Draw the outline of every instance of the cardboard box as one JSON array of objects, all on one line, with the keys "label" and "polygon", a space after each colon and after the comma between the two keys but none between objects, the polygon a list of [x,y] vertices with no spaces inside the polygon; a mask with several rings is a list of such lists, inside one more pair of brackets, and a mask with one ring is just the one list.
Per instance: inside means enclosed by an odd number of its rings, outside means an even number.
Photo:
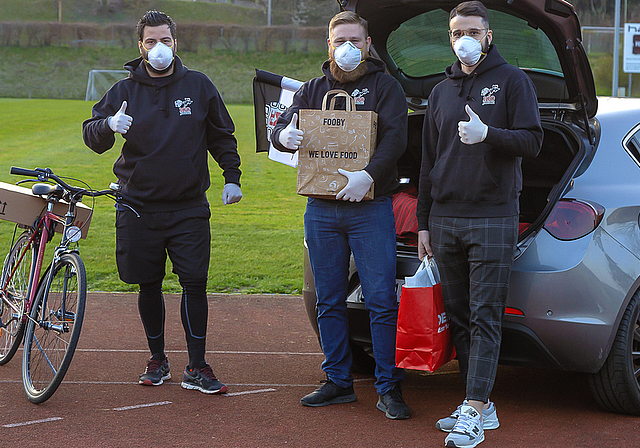
[{"label": "cardboard box", "polygon": [[[337,193],[347,185],[347,178],[338,172],[339,168],[349,171],[359,171],[367,166],[376,146],[377,130],[377,114],[372,111],[356,111],[355,100],[347,92],[340,90],[331,90],[324,96],[322,110],[303,109],[299,111],[299,129],[304,130],[303,139],[298,152],[297,194],[334,200]],[[335,99],[339,96],[346,98],[346,110],[335,110]],[[363,199],[374,199],[373,185]],[[326,104],[330,95],[334,95],[328,108]]]},{"label": "cardboard box", "polygon": [[[0,182],[0,219],[28,226],[32,226],[37,217],[41,215],[46,209],[46,201],[39,196],[32,195],[31,189],[7,183]],[[92,210],[82,203],[78,203],[76,209],[76,217],[74,223],[77,227],[81,228],[81,237],[86,238],[92,215]],[[64,217],[68,210],[68,204],[62,201],[55,204],[53,211],[56,214]],[[56,225],[56,232],[62,233],[63,225]]]}]

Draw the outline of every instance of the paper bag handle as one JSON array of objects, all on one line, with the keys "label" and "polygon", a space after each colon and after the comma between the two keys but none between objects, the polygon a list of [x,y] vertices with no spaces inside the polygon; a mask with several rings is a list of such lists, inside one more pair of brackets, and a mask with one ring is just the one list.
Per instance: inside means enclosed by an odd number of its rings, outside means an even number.
[{"label": "paper bag handle", "polygon": [[[327,92],[323,98],[322,109],[323,111],[327,110],[335,110],[335,99],[338,97],[345,97],[346,101],[346,111],[350,112],[356,109],[355,99],[345,91],[340,89],[334,89]],[[330,102],[329,109],[326,106],[329,95],[334,95]]]}]

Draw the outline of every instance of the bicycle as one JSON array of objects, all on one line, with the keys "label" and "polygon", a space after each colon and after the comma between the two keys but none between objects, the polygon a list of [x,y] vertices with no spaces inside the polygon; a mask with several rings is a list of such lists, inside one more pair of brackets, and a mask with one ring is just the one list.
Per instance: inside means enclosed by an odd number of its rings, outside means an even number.
[{"label": "bicycle", "polygon": [[[77,206],[84,196],[96,197],[106,196],[135,211],[125,202],[118,183],[111,183],[108,189],[98,191],[69,185],[48,168],[31,170],[12,166],[9,173],[36,178],[23,180],[17,183],[40,181],[50,183],[35,183],[31,189],[34,195],[42,197],[46,206],[30,227],[16,224],[10,250],[4,261],[0,278],[0,365],[7,364],[15,354],[23,340],[22,378],[24,389],[29,400],[34,403],[42,403],[51,397],[62,381],[69,367],[79,339],[86,304],[87,281],[84,263],[79,254],[79,245],[82,229],[74,225]],[[51,242],[57,225],[63,226],[61,243],[55,248],[51,263],[42,274],[46,245]],[[54,205],[62,201],[67,205],[64,217],[54,213]],[[24,231],[15,239],[19,228],[27,227]]]}]

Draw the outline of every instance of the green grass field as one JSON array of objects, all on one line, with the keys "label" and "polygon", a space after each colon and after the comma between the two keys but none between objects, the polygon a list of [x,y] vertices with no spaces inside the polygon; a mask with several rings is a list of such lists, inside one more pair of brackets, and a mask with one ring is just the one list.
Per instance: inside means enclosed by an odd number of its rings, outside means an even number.
[{"label": "green grass field", "polygon": [[[261,25],[266,24],[266,18],[263,10],[213,2],[196,2],[181,0],[138,0],[116,8],[103,7],[99,5],[109,3],[83,0],[62,0],[62,18],[64,22],[95,22],[99,23],[128,22],[134,23],[142,13],[149,9],[156,9],[168,12],[174,20],[186,22],[233,23],[242,23],[248,25]],[[54,0],[47,1],[39,0],[30,0],[18,2],[14,0],[0,0],[0,9],[3,21],[47,21],[54,22],[58,20],[58,2]]]},{"label": "green grass field", "polygon": [[[180,0],[129,0],[117,2],[94,0],[62,0],[62,21],[69,23],[89,22],[102,24],[115,23],[135,23],[146,10],[155,9],[166,12],[177,22],[204,22],[212,24],[241,24],[247,26],[259,26],[267,24],[266,2],[246,6],[220,2],[214,0],[204,1]],[[58,20],[58,0],[0,0],[0,21],[21,21],[54,22]],[[290,25],[293,0],[288,1],[272,1],[271,21],[272,25]],[[324,4],[318,5],[324,16],[317,18],[317,14],[307,18],[307,26],[325,26],[333,14],[339,12],[335,0],[323,0]]]},{"label": "green grass field", "polygon": [[[296,174],[295,169],[270,161],[265,154],[255,154],[253,107],[249,105],[229,105],[229,110],[234,120],[241,159],[243,200],[237,204],[223,206],[221,200],[223,180],[219,166],[210,158],[211,184],[208,194],[211,207],[212,252],[208,286],[209,292],[241,293],[302,293],[302,258],[304,198],[295,194]],[[122,139],[118,139],[114,148],[101,155],[95,154],[84,145],[81,133],[81,122],[90,116],[92,103],[72,100],[0,99],[0,181],[14,183],[22,178],[8,174],[11,165],[28,168],[49,167],[57,174],[81,179],[97,189],[106,188],[115,178],[112,172],[112,164],[119,155]],[[112,201],[105,198],[98,198],[87,240],[81,240],[81,254],[86,264],[90,291],[136,291],[137,287],[122,283],[118,278],[114,256],[115,246],[115,213]],[[14,225],[2,220],[0,224],[0,254],[8,251]],[[176,292],[180,289],[176,276],[170,273],[165,282],[165,291]],[[167,274],[172,271],[168,263]]]},{"label": "green grass field", "polygon": [[[53,47],[35,48],[0,47],[0,98],[22,98],[85,99],[89,70],[95,69],[108,70],[122,70],[124,63],[139,56],[138,48],[121,49]],[[252,104],[252,82],[256,68],[273,72],[304,81],[321,75],[321,64],[326,58],[326,53],[239,53],[219,51],[194,53],[177,51],[186,67],[201,71],[209,76],[223,95],[226,104]]]}]

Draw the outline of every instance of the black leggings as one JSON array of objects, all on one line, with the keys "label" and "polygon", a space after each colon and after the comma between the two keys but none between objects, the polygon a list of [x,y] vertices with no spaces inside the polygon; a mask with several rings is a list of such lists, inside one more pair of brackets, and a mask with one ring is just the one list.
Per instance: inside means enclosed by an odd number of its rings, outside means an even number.
[{"label": "black leggings", "polygon": [[[206,279],[199,281],[180,281],[182,287],[181,318],[186,338],[189,357],[189,368],[197,367],[205,362],[206,333],[208,316],[208,304],[206,294]],[[160,360],[165,358],[164,347],[164,333],[165,309],[162,291],[162,281],[154,283],[141,284],[138,299],[138,308],[145,331],[151,353],[153,358]]]}]

